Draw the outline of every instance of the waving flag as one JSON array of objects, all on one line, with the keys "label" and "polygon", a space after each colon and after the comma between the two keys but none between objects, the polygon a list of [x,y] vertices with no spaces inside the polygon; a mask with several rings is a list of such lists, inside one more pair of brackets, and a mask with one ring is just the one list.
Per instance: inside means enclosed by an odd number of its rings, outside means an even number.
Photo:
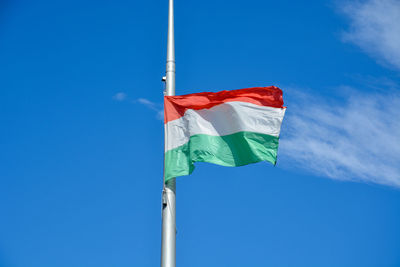
[{"label": "waving flag", "polygon": [[175,177],[191,174],[194,168],[194,162],[207,162],[225,166],[240,166],[262,161],[266,161],[276,164],[280,130],[281,125],[286,109],[283,105],[282,92],[279,88],[273,86],[269,87],[260,87],[212,93],[208,92],[177,96],[164,96],[165,135],[165,180]]}]

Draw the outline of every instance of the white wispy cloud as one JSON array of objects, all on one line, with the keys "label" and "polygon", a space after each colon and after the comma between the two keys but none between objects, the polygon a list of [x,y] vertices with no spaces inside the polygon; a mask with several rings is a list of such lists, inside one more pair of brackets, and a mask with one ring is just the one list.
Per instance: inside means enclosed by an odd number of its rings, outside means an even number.
[{"label": "white wispy cloud", "polygon": [[355,44],[379,62],[383,64],[388,65],[400,69],[400,0],[367,0],[365,1],[353,1],[347,2],[340,7],[341,11],[347,16],[350,21],[349,30],[342,35],[344,40]]},{"label": "white wispy cloud", "polygon": [[362,94],[353,92],[343,100],[327,102],[320,98],[305,94],[297,94],[295,103],[290,104],[283,126],[280,147],[281,163],[287,166],[298,167],[332,179],[360,181],[400,187],[400,96],[396,94]]},{"label": "white wispy cloud", "polygon": [[162,106],[160,104],[156,103],[144,98],[140,98],[136,100],[138,101],[137,102],[156,112],[156,118],[160,120],[163,120],[164,118],[164,114]]},{"label": "white wispy cloud", "polygon": [[157,104],[147,99],[143,98],[141,98],[137,99],[138,102],[153,110],[157,111],[158,110],[157,105]]},{"label": "white wispy cloud", "polygon": [[113,97],[114,100],[118,101],[122,101],[126,100],[127,96],[127,94],[123,92],[120,92],[116,93]]},{"label": "white wispy cloud", "polygon": [[122,102],[123,101],[128,101],[134,104],[136,104],[138,103],[143,105],[149,109],[150,109],[156,112],[156,118],[159,120],[163,120],[164,118],[164,113],[162,105],[158,103],[153,102],[145,98],[140,98],[133,100],[128,99],[128,97],[126,93],[122,92],[117,92],[113,97],[114,100]]}]

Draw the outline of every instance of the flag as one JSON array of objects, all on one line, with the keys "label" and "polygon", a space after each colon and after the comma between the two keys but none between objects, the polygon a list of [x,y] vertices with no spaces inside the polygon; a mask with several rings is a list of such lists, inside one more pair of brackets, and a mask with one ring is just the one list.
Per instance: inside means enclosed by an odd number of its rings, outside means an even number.
[{"label": "flag", "polygon": [[278,87],[271,86],[269,87],[259,87],[226,91],[221,91],[216,93],[208,92],[177,96],[164,96],[165,153],[164,172],[165,181],[175,177],[191,174],[194,169],[194,162],[206,162],[226,166],[240,166],[263,161],[267,161],[276,164],[280,130],[286,108],[283,105],[282,91]]}]

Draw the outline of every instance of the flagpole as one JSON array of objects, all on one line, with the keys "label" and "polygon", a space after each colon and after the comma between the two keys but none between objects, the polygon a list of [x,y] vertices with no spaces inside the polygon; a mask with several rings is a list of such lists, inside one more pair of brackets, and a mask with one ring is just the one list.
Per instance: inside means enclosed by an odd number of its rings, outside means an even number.
[{"label": "flagpole", "polygon": [[[161,260],[161,267],[176,267],[176,195],[175,197],[176,189],[176,182],[174,177],[166,182],[164,181],[162,197],[162,237]],[[170,96],[175,95],[175,56],[174,33],[174,5],[173,0],[169,0],[168,29],[166,76],[162,80],[166,82],[165,95]]]}]

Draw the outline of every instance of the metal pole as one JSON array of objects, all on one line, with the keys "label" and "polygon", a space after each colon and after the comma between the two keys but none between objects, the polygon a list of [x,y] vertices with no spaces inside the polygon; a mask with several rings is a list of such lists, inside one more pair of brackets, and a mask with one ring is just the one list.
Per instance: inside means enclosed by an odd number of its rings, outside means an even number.
[{"label": "metal pole", "polygon": [[[161,260],[161,267],[176,267],[176,195],[175,197],[176,189],[176,183],[175,178],[173,178],[164,183],[162,198],[162,237]],[[175,57],[174,34],[174,21],[173,0],[169,0],[168,30],[167,56],[166,75],[163,79],[166,83],[165,95],[170,96],[175,95]]]}]

